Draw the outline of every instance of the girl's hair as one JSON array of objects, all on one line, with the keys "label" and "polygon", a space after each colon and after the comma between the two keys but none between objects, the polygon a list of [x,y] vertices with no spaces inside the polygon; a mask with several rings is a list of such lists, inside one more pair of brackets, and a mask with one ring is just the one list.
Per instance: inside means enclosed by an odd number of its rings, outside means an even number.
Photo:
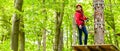
[{"label": "girl's hair", "polygon": [[76,4],[76,7],[77,9],[79,5],[81,8],[81,13],[84,14],[82,7],[79,3],[77,6]]},{"label": "girl's hair", "polygon": [[82,6],[79,4],[75,6],[77,7],[75,8],[78,8],[79,5],[82,9]]}]

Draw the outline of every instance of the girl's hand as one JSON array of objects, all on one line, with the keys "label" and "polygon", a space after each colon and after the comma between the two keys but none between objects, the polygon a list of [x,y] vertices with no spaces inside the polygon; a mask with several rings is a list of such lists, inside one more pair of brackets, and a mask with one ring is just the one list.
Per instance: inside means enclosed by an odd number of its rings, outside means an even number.
[{"label": "girl's hand", "polygon": [[82,29],[82,27],[83,26],[79,25],[79,28]]}]

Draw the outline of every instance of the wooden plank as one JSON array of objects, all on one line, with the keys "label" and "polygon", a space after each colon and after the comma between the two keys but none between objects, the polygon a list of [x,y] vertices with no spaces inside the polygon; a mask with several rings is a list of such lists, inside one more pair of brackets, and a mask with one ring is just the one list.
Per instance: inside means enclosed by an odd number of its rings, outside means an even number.
[{"label": "wooden plank", "polygon": [[101,47],[100,49],[99,46],[88,46],[88,48],[92,51],[102,51]]},{"label": "wooden plank", "polygon": [[[104,50],[105,51],[117,51],[117,48],[113,45],[100,45],[100,48]],[[118,49],[118,51],[119,51],[119,50]]]},{"label": "wooden plank", "polygon": [[88,47],[87,46],[79,45],[77,46],[73,46],[73,48],[78,50],[81,51],[90,51]]},{"label": "wooden plank", "polygon": [[113,45],[108,45],[110,44],[106,45],[108,44],[104,44],[102,45],[84,45],[86,46],[82,45],[78,45],[72,46],[75,51],[119,51],[118,48],[117,48]]}]

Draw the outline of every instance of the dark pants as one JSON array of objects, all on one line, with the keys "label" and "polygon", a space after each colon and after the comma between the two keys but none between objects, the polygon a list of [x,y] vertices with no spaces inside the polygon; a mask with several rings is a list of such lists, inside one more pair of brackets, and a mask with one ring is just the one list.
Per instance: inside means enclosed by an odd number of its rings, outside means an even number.
[{"label": "dark pants", "polygon": [[79,35],[79,44],[82,45],[82,32],[84,32],[84,37],[85,35],[84,40],[84,45],[87,45],[88,34],[87,30],[85,26],[84,27],[83,25],[81,30],[77,25],[78,29]]}]

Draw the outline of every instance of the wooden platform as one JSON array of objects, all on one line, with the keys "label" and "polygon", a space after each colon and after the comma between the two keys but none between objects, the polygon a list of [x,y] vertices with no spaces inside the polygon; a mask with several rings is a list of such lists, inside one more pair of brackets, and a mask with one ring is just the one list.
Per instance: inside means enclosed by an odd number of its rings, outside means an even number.
[{"label": "wooden platform", "polygon": [[113,45],[75,45],[77,46],[72,46],[74,51],[119,51],[118,48]]}]

